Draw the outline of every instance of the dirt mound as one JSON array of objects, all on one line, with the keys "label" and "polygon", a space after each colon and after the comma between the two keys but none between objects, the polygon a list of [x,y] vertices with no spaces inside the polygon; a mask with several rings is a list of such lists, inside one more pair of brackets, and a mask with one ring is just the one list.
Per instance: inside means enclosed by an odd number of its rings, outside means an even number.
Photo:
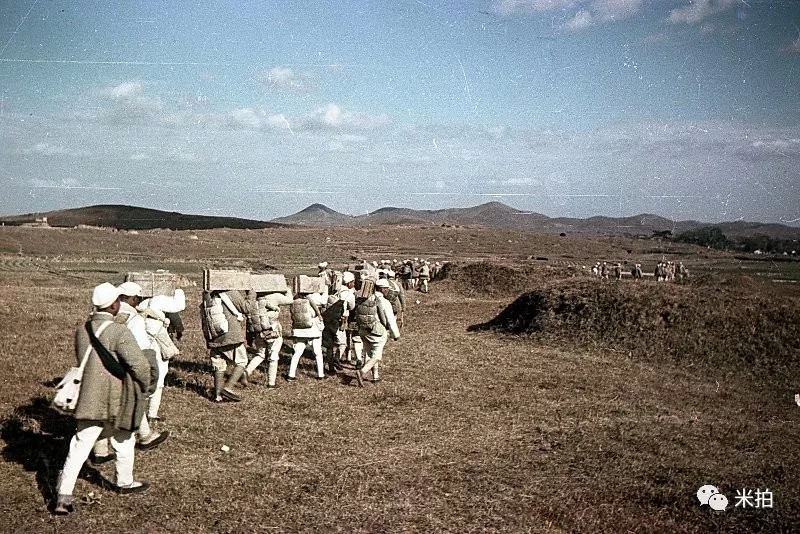
[{"label": "dirt mound", "polygon": [[488,262],[475,263],[463,265],[452,263],[445,264],[437,280],[446,280],[450,289],[462,295],[470,297],[514,295],[540,285],[547,279],[552,279],[553,269],[548,266],[528,266],[521,268],[516,268]]},{"label": "dirt mound", "polygon": [[703,363],[714,367],[735,365],[750,370],[766,371],[784,376],[788,381],[800,368],[800,298],[786,298],[778,301],[753,295],[737,295],[707,287],[695,287],[672,284],[599,282],[590,280],[564,280],[521,295],[491,321],[469,327],[471,331],[490,330],[517,335],[529,335],[552,341],[600,345],[611,350],[622,351],[640,357],[659,360],[670,359],[692,364]]}]

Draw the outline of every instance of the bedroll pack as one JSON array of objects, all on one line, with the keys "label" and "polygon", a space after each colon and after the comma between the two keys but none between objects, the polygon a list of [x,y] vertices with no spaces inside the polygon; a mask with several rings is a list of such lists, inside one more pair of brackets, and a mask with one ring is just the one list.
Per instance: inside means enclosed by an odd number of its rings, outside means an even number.
[{"label": "bedroll pack", "polygon": [[299,329],[310,328],[313,326],[313,320],[314,314],[311,305],[307,299],[303,298],[298,298],[293,301],[291,305],[291,315],[293,328]]},{"label": "bedroll pack", "polygon": [[397,316],[402,310],[402,305],[401,305],[399,292],[391,288],[386,298],[391,304],[393,313]]},{"label": "bedroll pack", "polygon": [[251,334],[258,334],[264,330],[264,324],[260,314],[261,308],[254,295],[249,293],[248,297],[247,324],[247,332]]},{"label": "bedroll pack", "polygon": [[370,297],[357,304],[356,309],[355,307],[356,322],[360,330],[361,329],[372,330],[378,322],[377,302],[375,297]]},{"label": "bedroll pack", "polygon": [[208,342],[228,332],[229,325],[224,312],[222,300],[219,296],[212,296],[211,292],[204,291],[201,306],[201,316],[204,336]]}]

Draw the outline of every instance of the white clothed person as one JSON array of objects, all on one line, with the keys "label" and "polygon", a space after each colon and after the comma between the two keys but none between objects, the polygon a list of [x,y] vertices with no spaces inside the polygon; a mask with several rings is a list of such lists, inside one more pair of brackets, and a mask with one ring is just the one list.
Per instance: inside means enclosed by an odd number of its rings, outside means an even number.
[{"label": "white clothed person", "polygon": [[377,321],[371,329],[360,328],[359,333],[366,350],[367,361],[361,369],[357,371],[361,378],[371,371],[373,372],[373,381],[377,382],[380,378],[378,372],[378,365],[382,358],[383,350],[390,334],[395,341],[401,337],[390,302],[384,296],[377,285],[376,292],[369,298],[374,300],[376,305]]},{"label": "white clothed person", "polygon": [[[293,301],[290,290],[283,293],[279,292],[267,293],[256,298],[257,312],[264,322],[270,326],[270,330],[265,330],[257,334],[253,342],[257,352],[246,367],[246,372],[249,376],[266,358],[267,350],[269,350],[268,387],[275,387],[276,383],[279,355],[283,344],[282,327],[279,321],[280,306],[290,305]],[[266,327],[265,323],[261,325]]]},{"label": "white clothed person", "polygon": [[[146,331],[146,326],[144,318],[139,315],[136,309],[126,302],[120,300],[120,307],[117,317],[124,315],[128,316],[125,325],[131,332],[137,344],[142,351],[152,349],[149,337]],[[135,437],[141,442],[147,442],[157,437],[153,432],[145,413],[142,418],[139,428],[135,433]],[[110,456],[111,453],[108,436],[104,436],[93,443],[92,452],[96,458],[104,458]],[[93,431],[85,430],[84,435],[88,438]]]},{"label": "white clothed person", "polygon": [[143,313],[145,320],[145,328],[150,341],[151,347],[155,351],[159,370],[159,374],[156,389],[150,399],[148,409],[148,418],[157,419],[162,399],[166,376],[169,369],[168,360],[163,357],[161,347],[156,338],[160,336],[169,336],[167,332],[169,321],[166,317],[165,313],[178,313],[185,310],[186,304],[184,291],[179,288],[174,291],[174,296],[159,295],[143,300],[137,307],[138,311]]},{"label": "white clothed person", "polygon": [[[343,317],[348,318],[355,307],[355,289],[342,286],[338,292],[337,295],[340,300],[344,302],[344,306]],[[345,358],[347,351],[347,332],[344,330],[338,330],[336,334],[335,344],[338,349],[339,358]]]},{"label": "white clothed person", "polygon": [[300,358],[305,350],[306,346],[310,344],[315,357],[317,370],[318,378],[324,378],[324,365],[322,347],[322,333],[324,325],[322,317],[316,310],[327,304],[328,297],[327,286],[323,293],[311,293],[300,296],[300,299],[305,299],[314,304],[311,308],[311,327],[296,327],[293,316],[293,324],[292,335],[294,339],[294,350],[287,378],[292,379],[296,378],[296,371]]}]

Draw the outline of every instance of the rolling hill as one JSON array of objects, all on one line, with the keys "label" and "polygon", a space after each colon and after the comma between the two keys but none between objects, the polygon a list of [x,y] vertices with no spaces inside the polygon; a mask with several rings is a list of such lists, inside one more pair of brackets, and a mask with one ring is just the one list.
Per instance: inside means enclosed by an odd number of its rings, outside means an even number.
[{"label": "rolling hill", "polygon": [[364,215],[354,216],[341,213],[321,204],[313,204],[295,214],[266,221],[227,217],[185,214],[125,205],[100,205],[30,214],[0,217],[0,224],[17,225],[34,222],[37,218],[46,217],[50,226],[71,227],[82,225],[109,227],[124,230],[143,230],[159,228],[178,230],[197,230],[218,228],[247,229],[273,228],[282,226],[335,227],[395,225],[428,226],[468,226],[524,230],[552,234],[566,233],[572,235],[622,235],[649,236],[656,232],[668,231],[675,235],[687,230],[704,227],[715,226],[731,239],[764,234],[774,239],[800,239],[800,228],[777,224],[739,221],[714,224],[692,221],[673,221],[656,215],[646,214],[620,218],[597,216],[584,219],[572,218],[552,218],[538,213],[522,211],[498,202],[491,202],[467,208],[451,208],[436,210],[417,210],[408,208],[384,207]]},{"label": "rolling hill", "polygon": [[47,217],[48,225],[58,227],[71,227],[82,225],[109,227],[125,230],[145,230],[159,228],[178,230],[197,230],[217,228],[256,229],[280,227],[279,223],[236,218],[201,215],[192,215],[124,205],[96,205],[92,206],[39,213],[0,217],[0,223],[11,225],[19,225],[35,221],[36,218]]},{"label": "rolling hill", "polygon": [[283,224],[288,224],[308,226],[348,226],[353,223],[354,217],[340,213],[319,203],[315,203],[300,211],[290,216],[273,219],[272,222]]}]

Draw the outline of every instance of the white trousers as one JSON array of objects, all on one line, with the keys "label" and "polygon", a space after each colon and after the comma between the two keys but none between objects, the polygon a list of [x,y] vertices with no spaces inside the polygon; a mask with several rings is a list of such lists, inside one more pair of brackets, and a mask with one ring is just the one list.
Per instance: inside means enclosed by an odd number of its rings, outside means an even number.
[{"label": "white trousers", "polygon": [[283,344],[283,338],[280,336],[272,340],[266,340],[259,338],[255,339],[254,344],[257,350],[257,355],[251,359],[246,369],[248,376],[266,359],[267,348],[269,351],[268,386],[274,386],[276,381],[278,364],[279,358],[279,354]]},{"label": "white trousers", "polygon": [[115,462],[116,474],[116,485],[121,486],[128,486],[134,482],[133,473],[135,436],[132,432],[115,429],[98,421],[78,421],[76,433],[71,440],[68,455],[59,477],[58,486],[58,495],[63,496],[72,495],[80,470],[88,458],[94,444],[100,437],[107,437],[117,457]]},{"label": "white trousers", "polygon": [[148,414],[147,412],[148,417],[153,418],[157,417],[162,398],[166,375],[168,374],[169,365],[168,361],[163,360],[159,354],[157,358],[159,374],[159,376],[156,389],[153,394],[149,399]]},{"label": "white trousers", "polygon": [[362,340],[366,351],[367,360],[362,368],[359,372],[364,376],[371,371],[373,372],[373,379],[377,380],[379,378],[378,371],[378,365],[382,358],[383,349],[388,340],[388,333],[376,339],[370,340],[370,336],[362,336]]},{"label": "white trousers", "polygon": [[294,378],[296,374],[296,370],[299,363],[300,358],[305,350],[307,344],[310,340],[313,353],[314,353],[316,361],[318,376],[320,377],[324,377],[324,369],[321,337],[317,338],[295,338],[293,356],[290,365],[288,376]]},{"label": "white trousers", "polygon": [[360,336],[354,333],[350,337],[350,346],[347,352],[347,360],[352,362],[352,358],[350,356],[351,349],[357,362],[363,362],[363,350],[364,346]]},{"label": "white trousers", "polygon": [[[140,443],[148,440],[152,436],[153,431],[149,423],[147,414],[143,414],[139,429],[134,432],[134,436]],[[110,449],[109,438],[104,433],[104,436],[96,440],[92,449],[95,455],[101,457],[110,455]]]}]

